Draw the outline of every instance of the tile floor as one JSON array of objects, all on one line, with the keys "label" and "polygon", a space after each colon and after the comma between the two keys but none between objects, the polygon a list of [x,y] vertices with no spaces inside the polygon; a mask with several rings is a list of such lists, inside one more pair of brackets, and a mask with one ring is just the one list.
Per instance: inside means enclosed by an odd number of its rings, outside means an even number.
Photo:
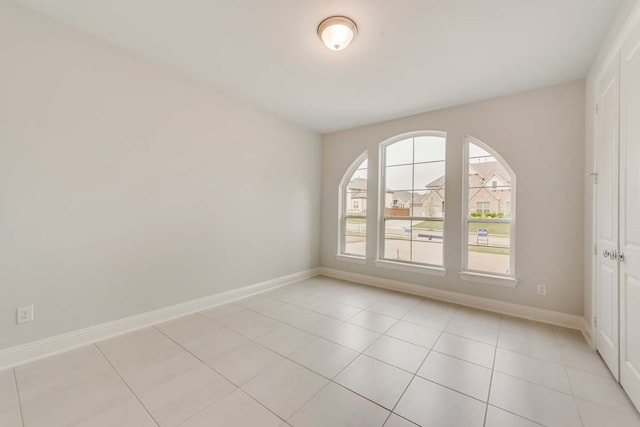
[{"label": "tile floor", "polygon": [[269,426],[476,426],[499,427],[536,426],[640,426],[640,417],[597,355],[588,347],[579,332],[378,289],[320,277],[182,318],[0,372],[0,426],[93,426],[222,426],[226,427]]}]

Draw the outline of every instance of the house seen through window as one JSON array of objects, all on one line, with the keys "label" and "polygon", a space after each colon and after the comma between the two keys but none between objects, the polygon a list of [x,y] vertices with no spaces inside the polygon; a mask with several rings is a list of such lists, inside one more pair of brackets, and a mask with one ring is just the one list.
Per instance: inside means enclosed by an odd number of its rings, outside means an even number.
[{"label": "house seen through window", "polygon": [[[446,135],[441,132],[423,132],[390,140],[380,145],[378,260],[438,268],[444,267],[444,248],[446,237],[444,232],[445,204]],[[507,163],[487,145],[471,137],[465,139],[463,198],[462,212],[463,224],[462,236],[463,252],[461,261],[463,279],[473,275],[474,280],[481,280],[480,276],[502,281],[515,279],[515,260],[513,246],[515,219],[514,205],[515,187],[515,175]],[[352,165],[343,178],[340,188],[341,205],[339,254],[364,258],[366,254],[367,173],[369,168],[365,152]]]},{"label": "house seen through window", "polygon": [[367,200],[367,173],[368,171],[366,154],[362,154],[346,173],[340,187],[341,206],[340,231],[340,254],[362,257],[366,256],[366,222]]},{"label": "house seen through window", "polygon": [[382,174],[380,186],[381,202],[381,228],[380,257],[387,260],[438,266],[443,266],[444,219],[445,215],[445,157],[446,139],[444,134],[439,132],[425,133],[381,145]]},{"label": "house seen through window", "polygon": [[464,234],[465,252],[464,269],[468,271],[507,276],[514,276],[514,260],[512,248],[514,218],[512,208],[515,180],[515,175],[500,156],[483,143],[472,138],[467,138],[465,166],[467,170],[467,184],[465,190],[466,205],[465,220],[466,229]]}]

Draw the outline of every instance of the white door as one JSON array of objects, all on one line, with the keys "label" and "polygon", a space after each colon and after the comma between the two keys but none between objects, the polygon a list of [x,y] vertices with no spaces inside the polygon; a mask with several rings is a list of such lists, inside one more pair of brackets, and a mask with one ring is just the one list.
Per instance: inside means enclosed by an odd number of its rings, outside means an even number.
[{"label": "white door", "polygon": [[615,377],[619,379],[619,303],[618,280],[618,261],[616,256],[618,247],[618,187],[619,107],[619,62],[617,58],[600,80],[596,88],[597,92],[596,140],[597,193],[596,218],[597,247],[595,256],[596,268],[596,348]]},{"label": "white door", "polygon": [[620,270],[621,314],[620,323],[621,351],[620,382],[638,409],[640,406],[640,28],[638,28],[623,46],[621,54],[620,105],[621,120],[620,129],[620,249],[621,255]]}]

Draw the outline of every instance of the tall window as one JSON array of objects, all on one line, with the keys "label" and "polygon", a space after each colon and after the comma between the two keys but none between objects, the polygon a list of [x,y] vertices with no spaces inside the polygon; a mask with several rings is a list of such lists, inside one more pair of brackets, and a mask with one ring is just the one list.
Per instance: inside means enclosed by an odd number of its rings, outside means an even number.
[{"label": "tall window", "polygon": [[380,225],[380,235],[385,238],[380,239],[379,258],[392,261],[442,267],[443,263],[445,180],[445,159],[446,135],[441,132],[422,132],[381,144]]},{"label": "tall window", "polygon": [[367,158],[365,152],[354,162],[345,175],[340,185],[340,198],[341,202],[340,211],[340,223],[339,254],[364,258],[366,255],[366,222],[367,200]]},{"label": "tall window", "polygon": [[514,208],[515,186],[515,175],[506,162],[487,145],[468,136],[465,142],[465,176],[464,207],[465,229],[463,234],[464,242],[463,267],[464,271],[511,277],[515,276],[515,267],[513,247],[515,216]]}]

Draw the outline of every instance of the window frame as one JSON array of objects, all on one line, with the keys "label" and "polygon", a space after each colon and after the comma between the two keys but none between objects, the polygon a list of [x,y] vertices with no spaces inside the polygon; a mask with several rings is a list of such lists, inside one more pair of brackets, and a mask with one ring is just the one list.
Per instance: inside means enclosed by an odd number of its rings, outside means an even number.
[{"label": "window frame", "polygon": [[[463,152],[462,224],[462,249],[460,278],[464,280],[506,287],[515,287],[518,282],[516,274],[515,254],[516,208],[516,175],[508,163],[493,149],[485,143],[474,137],[468,135],[464,137]],[[469,208],[469,144],[478,146],[494,157],[509,174],[511,180],[510,184],[511,198],[510,202],[511,214],[509,219],[499,218],[482,218],[482,222],[493,223],[510,223],[510,247],[509,274],[505,274],[469,269],[468,264],[469,232],[469,222],[478,222],[478,218],[471,218]]]},{"label": "window frame", "polygon": [[[347,214],[347,188],[353,175],[364,161],[368,159],[368,152],[366,149],[353,161],[343,176],[338,187],[338,245],[336,257],[341,260],[359,263],[366,263],[367,255],[367,247],[368,233],[365,232],[365,251],[364,255],[353,254],[345,252],[346,246],[346,222],[348,218],[360,218],[365,220],[366,225],[367,219],[368,208],[365,215],[351,215]],[[369,192],[369,175],[370,165],[367,163],[367,195]],[[367,205],[370,203],[367,198]]]},{"label": "window frame", "polygon": [[[426,130],[409,132],[397,135],[384,141],[379,144],[378,169],[378,216],[376,265],[380,267],[406,271],[424,273],[444,277],[446,274],[446,253],[445,249],[446,235],[445,230],[446,216],[443,212],[443,218],[427,217],[417,217],[413,216],[405,217],[385,217],[386,189],[386,148],[393,144],[410,138],[414,138],[424,136],[431,136],[443,138],[445,142],[444,175],[446,189],[447,153],[447,132],[443,131]],[[384,258],[385,232],[386,219],[401,219],[413,222],[414,221],[436,220],[442,221],[443,231],[443,237],[442,241],[443,255],[442,265],[420,263],[409,261],[401,261]]]}]

